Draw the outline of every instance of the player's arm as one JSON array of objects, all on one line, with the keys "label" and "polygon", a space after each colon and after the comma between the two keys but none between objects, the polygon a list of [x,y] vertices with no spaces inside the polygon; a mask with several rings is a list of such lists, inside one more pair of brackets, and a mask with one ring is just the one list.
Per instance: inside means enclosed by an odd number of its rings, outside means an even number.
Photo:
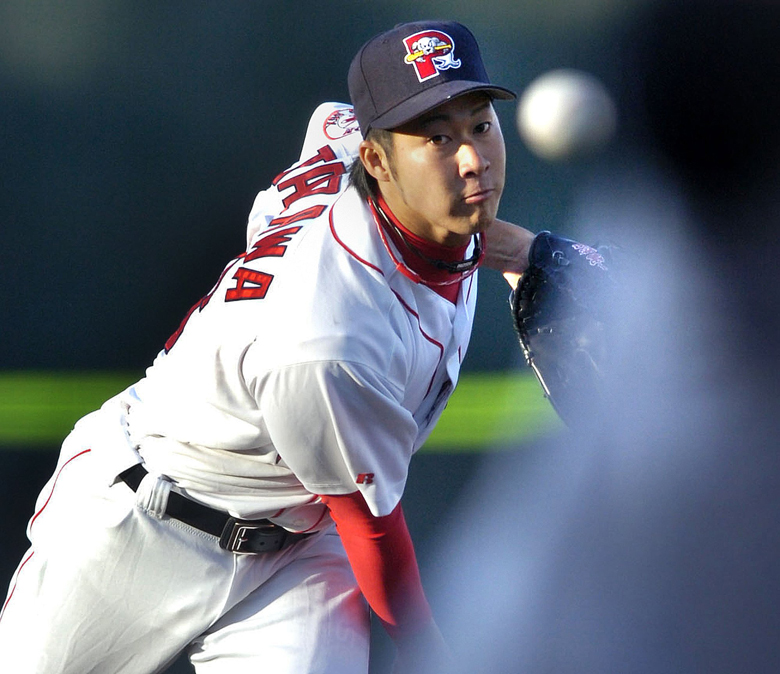
[{"label": "player's arm", "polygon": [[[398,402],[396,383],[376,373],[380,369],[347,362],[318,361],[288,365],[265,375],[259,404],[269,433],[282,460],[309,492],[318,495],[328,508],[336,525],[360,589],[396,644],[399,654],[399,663],[412,662],[416,644],[423,640],[428,651],[444,649],[423,591],[413,547],[400,504],[418,427],[412,414]],[[374,343],[386,342],[388,350],[397,347],[391,337],[383,334],[383,339],[376,337]],[[364,321],[359,334],[363,339],[376,327]],[[357,478],[367,470],[373,475],[369,484]],[[245,366],[251,367],[251,354],[245,358]],[[297,394],[276,395],[279,391]]]},{"label": "player's arm", "polygon": [[518,280],[528,265],[528,255],[534,234],[529,230],[505,221],[496,219],[486,232],[487,243],[485,257],[483,264],[485,267],[499,271],[513,288],[517,285]]},{"label": "player's arm", "polygon": [[421,659],[446,657],[446,647],[435,623],[422,586],[419,570],[413,546],[400,502],[389,515],[377,517],[372,515],[360,491],[344,495],[332,496],[322,495],[321,499],[329,509],[338,531],[359,586],[370,606],[395,643],[399,653],[399,667],[410,665]]},{"label": "player's arm", "polygon": [[360,588],[369,604],[392,638],[397,641],[409,636],[433,618],[423,590],[414,550],[400,503],[387,516],[377,517],[372,514],[359,491],[344,495],[333,496],[321,495],[321,499],[329,509],[343,543]]}]

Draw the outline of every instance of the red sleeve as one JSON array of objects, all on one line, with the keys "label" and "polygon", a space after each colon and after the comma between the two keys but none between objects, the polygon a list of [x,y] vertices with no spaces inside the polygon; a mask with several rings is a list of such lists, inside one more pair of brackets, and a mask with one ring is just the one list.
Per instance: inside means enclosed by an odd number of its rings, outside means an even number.
[{"label": "red sleeve", "polygon": [[335,523],[359,586],[370,606],[392,638],[397,642],[412,637],[422,626],[432,622],[432,614],[424,593],[414,550],[400,503],[389,515],[382,517],[373,517],[360,492],[345,495],[320,497],[328,508]]}]

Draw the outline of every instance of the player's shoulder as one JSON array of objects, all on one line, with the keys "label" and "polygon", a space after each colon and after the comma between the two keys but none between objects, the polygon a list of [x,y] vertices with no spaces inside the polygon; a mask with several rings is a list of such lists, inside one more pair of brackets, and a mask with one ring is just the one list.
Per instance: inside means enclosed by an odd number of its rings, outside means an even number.
[{"label": "player's shoulder", "polygon": [[254,238],[267,230],[269,226],[314,218],[332,204],[349,184],[346,177],[352,162],[356,159],[360,142],[362,138],[352,107],[346,103],[328,102],[318,106],[309,120],[300,157],[294,164],[276,176],[269,187],[259,192],[254,200],[247,223],[247,245],[251,246]]},{"label": "player's shoulder", "polygon": [[300,156],[300,160],[304,161],[309,157],[315,155],[322,146],[330,146],[337,157],[354,159],[357,155],[359,144],[362,138],[354,111],[350,104],[338,102],[326,102],[319,105],[314,111],[310,118]]}]

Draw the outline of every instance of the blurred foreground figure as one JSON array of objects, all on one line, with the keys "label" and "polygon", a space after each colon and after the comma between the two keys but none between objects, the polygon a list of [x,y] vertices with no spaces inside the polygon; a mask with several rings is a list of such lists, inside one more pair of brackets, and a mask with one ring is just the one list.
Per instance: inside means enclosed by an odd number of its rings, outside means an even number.
[{"label": "blurred foreground figure", "polygon": [[[565,434],[523,452],[497,455],[454,517],[466,523],[442,544],[439,611],[450,619],[441,628],[459,646],[457,672],[607,673],[780,672],[780,460],[777,386],[780,186],[778,115],[780,4],[721,1],[654,3],[625,38],[633,78],[630,93],[649,131],[635,174],[622,169],[584,208],[585,220],[615,228],[637,255],[631,281],[636,298],[624,320],[634,336],[620,356],[625,367],[615,379],[613,405],[592,412],[593,424],[578,433]],[[443,589],[458,586],[466,591],[444,598]]]}]

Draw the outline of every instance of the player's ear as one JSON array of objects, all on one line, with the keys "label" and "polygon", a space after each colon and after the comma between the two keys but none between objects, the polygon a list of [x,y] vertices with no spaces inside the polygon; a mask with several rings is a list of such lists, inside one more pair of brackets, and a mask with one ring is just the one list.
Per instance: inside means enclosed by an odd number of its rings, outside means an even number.
[{"label": "player's ear", "polygon": [[360,143],[359,150],[359,154],[360,160],[368,173],[376,180],[380,182],[385,182],[389,180],[391,175],[390,163],[384,148],[377,142],[370,140],[364,140]]}]

